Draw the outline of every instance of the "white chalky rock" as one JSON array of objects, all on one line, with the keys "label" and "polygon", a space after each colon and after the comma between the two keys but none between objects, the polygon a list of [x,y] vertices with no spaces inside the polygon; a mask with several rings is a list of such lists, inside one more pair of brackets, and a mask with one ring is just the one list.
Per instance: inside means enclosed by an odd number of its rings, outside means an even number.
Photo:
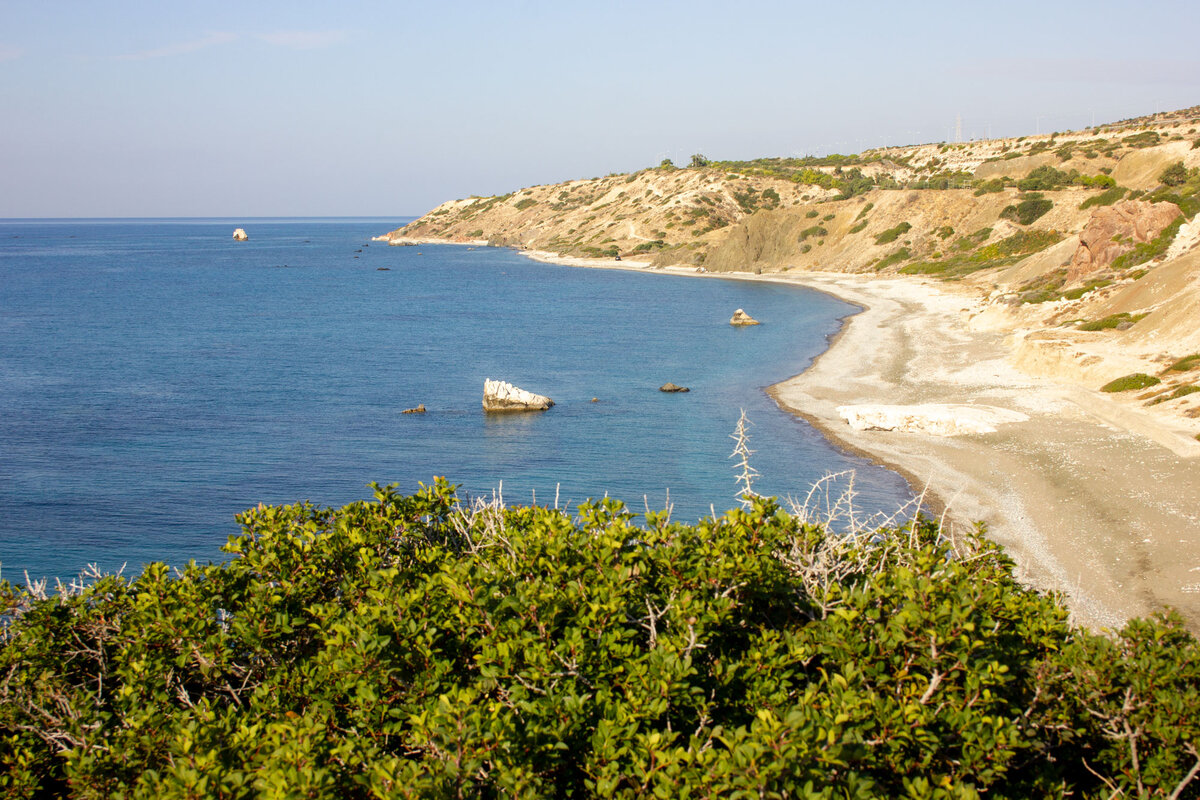
[{"label": "white chalky rock", "polygon": [[927,434],[946,437],[967,434],[995,432],[998,425],[1029,420],[1027,415],[1006,409],[988,406],[940,404],[904,405],[861,405],[841,406],[837,408],[838,413],[854,430],[880,430]]},{"label": "white chalky rock", "polygon": [[553,401],[547,397],[526,391],[506,382],[487,379],[484,384],[483,407],[484,411],[511,411],[544,410],[554,405]]}]

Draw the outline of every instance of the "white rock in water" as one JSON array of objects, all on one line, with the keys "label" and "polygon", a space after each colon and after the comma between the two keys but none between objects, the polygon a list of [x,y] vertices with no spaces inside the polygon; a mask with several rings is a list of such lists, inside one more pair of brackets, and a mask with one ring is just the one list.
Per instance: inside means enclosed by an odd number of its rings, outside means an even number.
[{"label": "white rock in water", "polygon": [[236,241],[247,241],[249,237],[245,230],[241,228],[237,228],[233,233],[233,239]]},{"label": "white rock in water", "polygon": [[854,430],[880,430],[927,434],[946,437],[966,434],[995,432],[997,425],[1026,421],[1029,417],[1022,413],[1001,408],[986,406],[940,404],[924,404],[907,406],[883,405],[863,405],[841,406],[837,408],[838,413]]},{"label": "white rock in water", "polygon": [[730,324],[736,326],[740,326],[759,325],[760,323],[749,315],[742,309],[738,308],[730,319]]},{"label": "white rock in water", "polygon": [[507,382],[485,379],[482,408],[486,411],[508,411],[545,410],[555,404],[550,398],[523,390]]}]

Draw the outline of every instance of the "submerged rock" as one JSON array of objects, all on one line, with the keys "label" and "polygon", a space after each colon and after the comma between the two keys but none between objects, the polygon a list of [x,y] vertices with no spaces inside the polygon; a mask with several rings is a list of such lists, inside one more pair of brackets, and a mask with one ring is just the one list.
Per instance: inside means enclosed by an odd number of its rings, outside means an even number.
[{"label": "submerged rock", "polygon": [[236,241],[247,241],[249,237],[245,230],[242,228],[237,228],[233,233],[233,239]]},{"label": "submerged rock", "polygon": [[669,381],[658,389],[662,392],[673,393],[689,392],[691,390],[687,387],[679,386]]},{"label": "submerged rock", "polygon": [[750,316],[744,310],[739,308],[734,313],[730,320],[730,324],[736,326],[742,326],[759,325],[761,323]]},{"label": "submerged rock", "polygon": [[506,382],[486,379],[484,384],[483,403],[483,409],[488,412],[505,411],[517,411],[544,410],[554,405],[554,401],[545,396],[539,395],[526,391]]}]

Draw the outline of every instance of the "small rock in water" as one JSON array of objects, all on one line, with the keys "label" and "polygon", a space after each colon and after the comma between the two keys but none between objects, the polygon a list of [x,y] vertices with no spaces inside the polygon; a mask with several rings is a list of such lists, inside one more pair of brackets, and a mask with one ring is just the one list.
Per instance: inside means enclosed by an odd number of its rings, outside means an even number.
[{"label": "small rock in water", "polygon": [[660,387],[659,392],[675,393],[688,392],[691,390],[687,387],[679,386],[671,382],[669,382]]},{"label": "small rock in water", "polygon": [[233,233],[233,239],[236,241],[247,241],[249,237],[245,230],[241,228],[237,228]]},{"label": "small rock in water", "polygon": [[730,324],[736,326],[742,326],[759,325],[760,323],[749,315],[742,309],[738,308],[730,319]]},{"label": "small rock in water", "polygon": [[377,271],[390,271],[390,268],[386,267],[381,267],[377,268]]},{"label": "small rock in water", "polygon": [[593,397],[591,400],[592,403],[598,403],[599,401],[597,397]]},{"label": "small rock in water", "polygon": [[421,414],[426,413],[426,409],[423,404],[419,404],[417,407],[403,410],[401,414]]}]

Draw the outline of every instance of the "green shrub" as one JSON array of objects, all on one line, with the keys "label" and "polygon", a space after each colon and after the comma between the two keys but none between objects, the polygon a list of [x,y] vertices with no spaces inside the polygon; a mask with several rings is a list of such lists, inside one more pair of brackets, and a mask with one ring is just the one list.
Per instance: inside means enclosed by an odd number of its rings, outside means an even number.
[{"label": "green shrub", "polygon": [[1023,225],[1030,224],[1046,214],[1053,206],[1053,201],[1043,198],[1027,199],[1018,204],[1007,206],[1000,214],[1001,218],[1008,219]]},{"label": "green shrub", "polygon": [[1043,165],[1035,169],[1027,176],[1017,182],[1017,188],[1023,191],[1044,191],[1053,190],[1070,184],[1074,181],[1072,175],[1047,165]]},{"label": "green shrub", "polygon": [[902,248],[877,261],[874,268],[879,271],[896,264],[910,260],[912,256],[908,248]]},{"label": "green shrub", "polygon": [[1200,393],[1200,386],[1196,385],[1184,385],[1176,388],[1165,400],[1172,400],[1196,393]]},{"label": "green shrub", "polygon": [[476,229],[467,235],[471,238],[477,239],[482,237],[484,233],[482,229]]},{"label": "green shrub", "polygon": [[1114,380],[1101,387],[1101,391],[1111,393],[1121,392],[1146,388],[1161,383],[1159,378],[1141,373],[1134,373]]},{"label": "green shrub", "polygon": [[1168,369],[1172,371],[1186,372],[1200,367],[1200,354],[1191,354],[1173,363]]},{"label": "green shrub", "polygon": [[800,232],[798,240],[799,242],[803,242],[807,239],[816,236],[818,237],[827,235],[828,231],[823,227],[818,225],[807,228]]},{"label": "green shrub", "polygon": [[1123,198],[1127,191],[1125,188],[1114,186],[1097,195],[1087,198],[1080,204],[1079,209],[1084,210],[1091,207],[1102,206],[1106,206],[1114,204]]},{"label": "green shrub", "polygon": [[848,231],[849,234],[852,234],[860,232],[865,229],[868,225],[869,221],[864,219],[851,227]]},{"label": "green shrub", "polygon": [[863,219],[874,207],[873,202],[869,202],[865,204],[856,217],[856,221]]},{"label": "green shrub", "polygon": [[895,241],[902,235],[908,232],[912,227],[910,223],[905,221],[879,234],[875,238],[875,244],[880,245]]},{"label": "green shrub", "polygon": [[1165,168],[1158,176],[1158,180],[1166,186],[1174,187],[1183,185],[1189,179],[1189,172],[1182,161],[1177,161]]},{"label": "green shrub", "polygon": [[1121,312],[1101,319],[1085,323],[1079,326],[1077,330],[1086,331],[1096,331],[1107,330],[1116,328],[1124,323],[1134,324],[1147,316],[1147,313],[1137,314],[1131,314],[1127,312]]},{"label": "green shrub", "polygon": [[1165,796],[1186,781],[1200,729],[1200,648],[1175,615],[1135,621],[1109,637],[1072,629],[1057,595],[1042,595],[1016,582],[1010,558],[976,532],[947,540],[934,519],[850,535],[796,519],[765,498],[689,526],[650,512],[641,526],[621,504],[608,498],[567,511],[461,504],[440,479],[412,497],[376,485],[376,499],[336,509],[261,506],[238,517],[245,533],[227,544],[228,564],[187,566],[177,576],[155,563],[136,578],[103,577],[83,589],[42,600],[1,582],[3,697],[0,709],[1,784],[9,796],[152,797],[610,796],[933,797]]},{"label": "green shrub", "polygon": [[954,228],[948,225],[946,225],[938,228],[935,232],[937,236],[943,240],[950,238],[955,233]]},{"label": "green shrub", "polygon": [[819,210],[813,209],[806,212],[805,217],[808,218],[816,218],[819,214]]},{"label": "green shrub", "polygon": [[525,198],[514,204],[517,210],[524,210],[537,204],[537,201],[531,198]]}]

